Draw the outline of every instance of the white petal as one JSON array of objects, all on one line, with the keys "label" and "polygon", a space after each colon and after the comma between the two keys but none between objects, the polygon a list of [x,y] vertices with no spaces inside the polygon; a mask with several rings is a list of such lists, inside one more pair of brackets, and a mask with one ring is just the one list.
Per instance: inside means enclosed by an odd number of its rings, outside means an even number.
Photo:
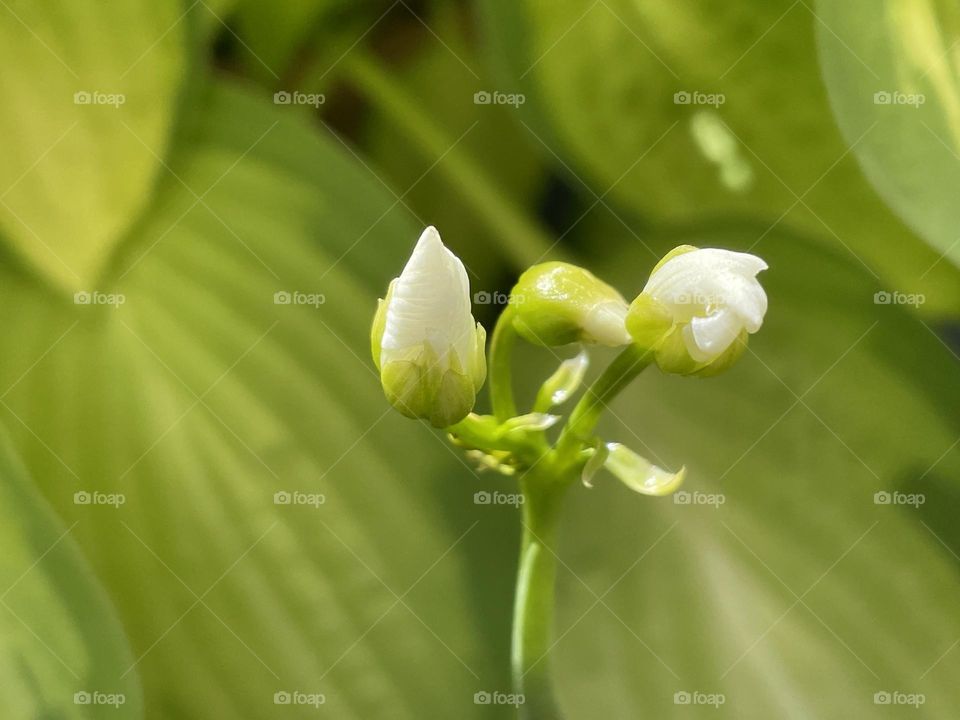
[{"label": "white petal", "polygon": [[625,324],[629,306],[624,302],[608,302],[600,304],[593,308],[583,321],[583,327],[586,333],[595,341],[600,344],[612,347],[622,346],[632,341]]},{"label": "white petal", "polygon": [[736,297],[731,299],[730,306],[738,314],[749,333],[755,333],[760,329],[768,306],[767,296],[763,288],[754,277],[746,280]]},{"label": "white petal", "polygon": [[441,364],[447,365],[453,360],[446,354],[452,351],[461,367],[466,369],[473,361],[476,343],[476,329],[471,313],[469,282],[466,271],[461,261],[443,245],[439,234],[432,225],[424,230],[407,263],[396,282],[387,311],[385,329],[381,345],[383,362],[399,351],[423,344],[429,344],[441,359]]},{"label": "white petal", "polygon": [[722,309],[707,317],[695,317],[683,330],[683,338],[688,351],[693,359],[698,362],[708,362],[714,359],[724,352],[736,339],[742,329],[742,320],[732,309]]},{"label": "white petal", "polygon": [[644,291],[668,307],[676,322],[688,322],[697,317],[704,318],[725,307],[733,308],[748,332],[757,332],[767,308],[766,295],[755,276],[768,266],[762,259],[752,254],[711,248],[706,248],[684,253],[671,258],[652,275]]}]

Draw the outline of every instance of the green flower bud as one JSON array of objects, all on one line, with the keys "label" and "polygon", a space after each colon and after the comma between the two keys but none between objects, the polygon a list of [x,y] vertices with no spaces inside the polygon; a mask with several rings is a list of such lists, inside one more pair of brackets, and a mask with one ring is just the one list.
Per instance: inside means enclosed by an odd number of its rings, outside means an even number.
[{"label": "green flower bud", "polygon": [[561,262],[549,262],[534,266],[523,273],[511,293],[510,305],[515,314],[514,328],[525,339],[534,344],[545,346],[559,346],[577,342],[594,343],[615,347],[629,343],[631,339],[624,324],[628,306],[621,294],[583,268]]},{"label": "green flower bud", "polygon": [[699,249],[692,246],[679,246],[663,258],[654,269],[644,289],[630,306],[626,326],[635,343],[643,349],[652,352],[659,367],[665,372],[681,374],[714,375],[731,366],[745,350],[748,335],[759,331],[767,308],[767,296],[755,276],[768,267],[763,260],[753,255],[718,249]]},{"label": "green flower bud", "polygon": [[386,298],[379,302],[371,332],[371,347],[374,361],[380,371],[382,385],[387,399],[403,414],[412,418],[422,418],[439,428],[449,427],[466,417],[474,406],[477,393],[485,380],[485,331],[471,316],[469,283],[463,263],[444,246],[436,229],[429,226],[421,236],[401,275],[390,283]]}]

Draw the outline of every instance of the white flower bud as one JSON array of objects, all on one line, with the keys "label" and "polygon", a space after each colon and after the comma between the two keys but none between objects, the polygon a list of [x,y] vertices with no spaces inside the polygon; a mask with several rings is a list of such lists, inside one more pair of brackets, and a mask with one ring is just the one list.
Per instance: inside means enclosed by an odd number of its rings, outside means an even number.
[{"label": "white flower bud", "polygon": [[372,351],[387,399],[401,412],[410,417],[427,419],[436,427],[448,427],[462,420],[472,409],[486,373],[485,354],[485,330],[472,318],[468,277],[462,262],[444,246],[436,229],[432,226],[425,229],[400,276],[391,282],[386,298],[380,302],[372,327]]},{"label": "white flower bud", "polygon": [[627,328],[637,344],[654,352],[658,364],[664,371],[685,374],[715,374],[734,362],[745,349],[747,335],[758,332],[767,309],[767,295],[755,276],[768,266],[762,259],[751,254],[718,249],[698,249],[691,246],[681,246],[672,251],[654,269],[644,289],[631,306],[627,321]]}]

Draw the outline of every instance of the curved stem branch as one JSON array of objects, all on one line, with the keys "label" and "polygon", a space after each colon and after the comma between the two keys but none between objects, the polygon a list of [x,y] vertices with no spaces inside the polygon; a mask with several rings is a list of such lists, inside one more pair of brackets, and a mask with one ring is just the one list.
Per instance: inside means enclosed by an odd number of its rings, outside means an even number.
[{"label": "curved stem branch", "polygon": [[604,408],[620,392],[653,360],[649,351],[642,350],[631,344],[625,348],[583,395],[575,407],[561,433],[556,446],[556,460],[560,468],[568,467],[583,442],[589,441]]},{"label": "curved stem branch", "polygon": [[514,310],[512,306],[507,305],[498,319],[493,332],[490,345],[489,379],[492,410],[499,423],[517,415],[517,410],[513,394],[511,362],[512,350],[517,336],[513,326]]}]

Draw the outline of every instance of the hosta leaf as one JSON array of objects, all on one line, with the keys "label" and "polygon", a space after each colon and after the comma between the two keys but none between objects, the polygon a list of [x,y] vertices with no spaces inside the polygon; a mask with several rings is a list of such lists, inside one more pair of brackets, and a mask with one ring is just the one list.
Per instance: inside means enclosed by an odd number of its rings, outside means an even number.
[{"label": "hosta leaf", "polygon": [[960,8],[942,0],[887,0],[876,2],[821,0],[816,7],[823,21],[817,33],[823,72],[838,122],[848,140],[854,140],[873,128],[854,149],[868,178],[894,210],[941,254],[960,266],[960,244],[957,231],[960,221],[955,189],[960,181],[960,68],[955,46],[960,38]]},{"label": "hosta leaf", "polygon": [[[956,382],[957,360],[932,332],[902,307],[874,304],[875,281],[857,264],[808,242],[774,243],[763,256],[771,267],[762,277],[770,302],[764,325],[737,366],[722,376],[701,381],[648,371],[614,405],[599,433],[631,445],[665,467],[688,466],[685,487],[671,498],[642,499],[615,483],[596,482],[593,490],[571,493],[560,553],[567,571],[560,571],[558,641],[553,653],[562,698],[570,717],[672,717],[698,710],[677,704],[726,700],[719,708],[701,707],[703,714],[721,718],[918,716],[913,705],[879,708],[874,699],[923,694],[922,717],[951,719],[958,703],[960,569],[955,537],[944,533],[936,516],[956,510],[954,489],[960,470],[960,387]],[[607,274],[627,290],[651,263],[641,249],[618,258]],[[673,239],[743,249],[741,231]]]},{"label": "hosta leaf", "polygon": [[0,436],[0,541],[4,550],[0,557],[0,624],[3,640],[0,650],[0,701],[5,719],[16,720],[51,718],[73,719],[108,716],[122,720],[142,717],[142,702],[137,672],[127,672],[134,661],[113,608],[80,553],[73,538],[79,521],[63,527],[28,478],[5,435]]},{"label": "hosta leaf", "polygon": [[[504,211],[489,196],[491,187],[500,202],[515,208],[531,207],[542,193],[547,169],[539,156],[541,150],[519,121],[520,113],[515,105],[477,102],[500,90],[466,33],[459,8],[451,4],[439,4],[424,19],[431,29],[422,28],[423,40],[417,44],[417,50],[404,65],[389,64],[389,82],[396,99],[388,103],[384,97],[374,105],[364,140],[373,166],[404,195],[405,202],[424,219],[446,229],[451,248],[462,258],[470,272],[479,320],[491,322],[508,299],[497,288],[500,256],[511,260],[526,253],[528,264],[540,259],[554,238],[539,246],[505,251]],[[436,153],[425,148],[431,145],[446,153],[446,163],[434,165]]]},{"label": "hosta leaf", "polygon": [[93,0],[81,0],[68,5],[11,0],[0,10],[0,92],[4,99],[0,113],[0,135],[7,139],[0,169],[0,232],[27,262],[54,283],[72,290],[89,288],[113,249],[144,206],[156,177],[171,126],[175,102],[185,62],[185,23],[181,4],[172,0],[153,2],[146,0],[107,5]]},{"label": "hosta leaf", "polygon": [[[738,3],[684,1],[622,0],[552,4],[531,0],[515,3],[483,1],[487,40],[504,72],[506,91],[527,93],[528,126],[560,159],[557,163],[591,203],[598,196],[598,210],[620,215],[618,235],[630,243],[654,243],[622,208],[654,220],[729,223],[733,217],[755,221],[743,230],[758,253],[789,236],[774,229],[798,232],[839,249],[892,290],[926,294],[925,311],[955,311],[960,305],[960,283],[955,268],[937,262],[939,253],[924,245],[888,210],[861,173],[850,146],[861,138],[841,135],[835,125],[817,59],[814,27],[819,25],[808,3],[785,0]],[[879,128],[861,127],[866,143]],[[668,248],[660,245],[651,249],[651,259]]]},{"label": "hosta leaf", "polygon": [[[4,400],[20,446],[44,491],[68,523],[80,520],[75,533],[113,597],[133,644],[148,706],[157,717],[279,718],[274,694],[300,692],[304,702],[325,695],[323,711],[339,718],[438,718],[454,707],[458,717],[475,717],[474,692],[504,687],[499,656],[486,640],[491,592],[510,598],[499,579],[482,583],[483,564],[466,563],[482,546],[473,515],[486,510],[485,532],[508,537],[509,515],[475,507],[470,473],[432,429],[400,417],[386,403],[368,355],[368,330],[377,298],[401,267],[419,232],[407,213],[336,141],[314,131],[297,112],[225,86],[199,99],[177,142],[164,188],[113,266],[110,281],[76,305],[53,297],[18,274],[4,270],[0,301],[19,310],[8,319],[0,369],[7,386],[23,376]],[[126,494],[122,507],[75,506],[71,495],[79,490]],[[315,717],[315,706],[291,703],[283,717]]]}]

